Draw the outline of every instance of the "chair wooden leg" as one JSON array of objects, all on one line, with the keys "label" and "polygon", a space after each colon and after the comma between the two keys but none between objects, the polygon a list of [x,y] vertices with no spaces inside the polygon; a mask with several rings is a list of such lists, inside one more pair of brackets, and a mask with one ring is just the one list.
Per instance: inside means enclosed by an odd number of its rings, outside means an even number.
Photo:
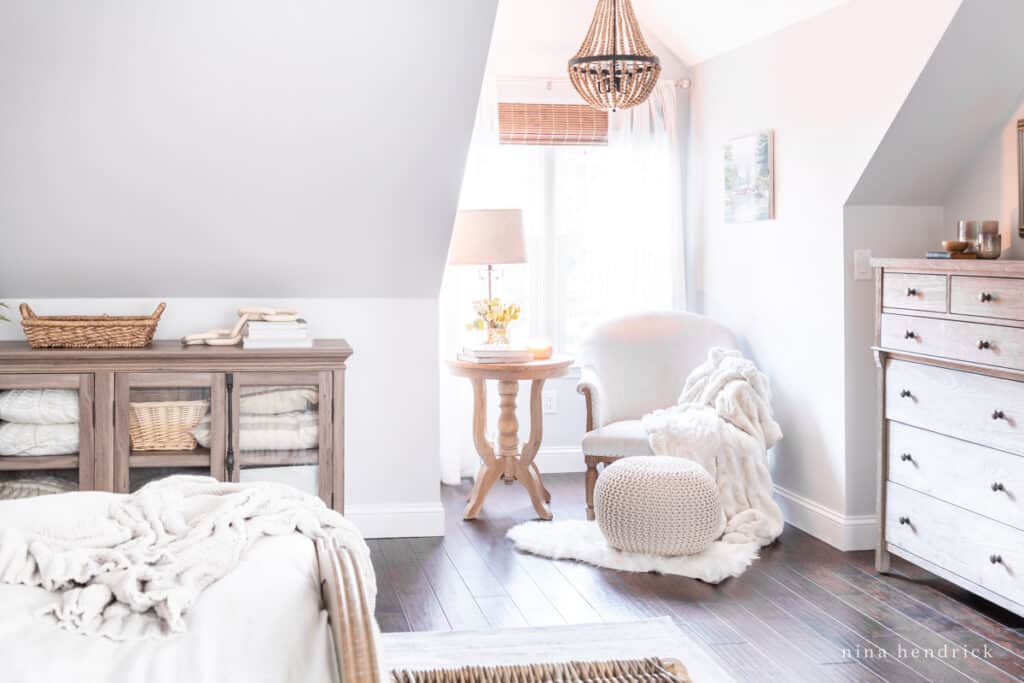
[{"label": "chair wooden leg", "polygon": [[586,518],[591,521],[595,519],[594,500],[594,493],[598,475],[597,462],[586,459],[585,491],[586,507]]}]

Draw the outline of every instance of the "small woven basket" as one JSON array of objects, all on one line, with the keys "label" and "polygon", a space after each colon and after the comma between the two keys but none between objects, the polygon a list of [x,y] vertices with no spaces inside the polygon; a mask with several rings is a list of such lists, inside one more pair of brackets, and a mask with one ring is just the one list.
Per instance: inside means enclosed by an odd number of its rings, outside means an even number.
[{"label": "small woven basket", "polygon": [[166,306],[161,302],[151,316],[37,316],[25,302],[20,307],[23,329],[30,345],[35,348],[135,348],[148,346],[152,341],[160,318]]},{"label": "small woven basket", "polygon": [[143,451],[195,450],[198,444],[189,430],[197,426],[209,410],[209,401],[205,400],[192,401],[144,402],[133,402],[129,404],[129,433],[132,451]]}]

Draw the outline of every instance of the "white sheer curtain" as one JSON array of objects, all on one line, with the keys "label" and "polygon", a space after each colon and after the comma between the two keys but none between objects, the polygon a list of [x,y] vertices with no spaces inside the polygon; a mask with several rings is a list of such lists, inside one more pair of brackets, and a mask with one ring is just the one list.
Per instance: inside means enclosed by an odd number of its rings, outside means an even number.
[{"label": "white sheer curtain", "polygon": [[[675,85],[668,82],[660,84],[647,102],[633,109],[611,114],[608,146],[551,147],[498,144],[497,101],[524,102],[536,99],[537,84],[491,83],[483,89],[460,198],[460,209],[515,208],[523,209],[529,263],[504,267],[494,295],[523,304],[524,316],[512,329],[513,343],[540,337],[551,341],[557,351],[575,353],[589,328],[607,318],[638,310],[665,309],[683,306],[683,233],[681,171]],[[470,432],[471,390],[468,381],[453,378],[441,369],[441,445],[443,482],[453,484],[476,473],[479,463]],[[462,346],[476,340],[465,328],[472,317],[471,302],[486,295],[479,271],[471,267],[451,267],[446,270],[440,298],[441,355],[452,358]],[[550,102],[576,103],[562,83],[544,88],[541,97]]]}]

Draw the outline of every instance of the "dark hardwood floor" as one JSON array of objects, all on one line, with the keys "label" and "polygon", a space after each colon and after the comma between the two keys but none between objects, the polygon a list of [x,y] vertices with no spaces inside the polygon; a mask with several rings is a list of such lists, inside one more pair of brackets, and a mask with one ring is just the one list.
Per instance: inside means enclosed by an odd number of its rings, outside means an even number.
[{"label": "dark hardwood floor", "polygon": [[[871,552],[842,553],[790,526],[744,575],[715,586],[680,577],[616,572],[573,562],[548,560],[516,552],[504,535],[508,527],[534,517],[528,498],[522,487],[497,485],[486,501],[480,519],[465,523],[460,516],[470,486],[442,487],[447,524],[445,538],[370,541],[378,583],[377,617],[383,631],[452,630],[631,620],[668,615],[740,681],[1024,681],[1024,620],[894,557],[894,574],[876,576]],[[545,476],[556,519],[583,519],[583,475]]]}]

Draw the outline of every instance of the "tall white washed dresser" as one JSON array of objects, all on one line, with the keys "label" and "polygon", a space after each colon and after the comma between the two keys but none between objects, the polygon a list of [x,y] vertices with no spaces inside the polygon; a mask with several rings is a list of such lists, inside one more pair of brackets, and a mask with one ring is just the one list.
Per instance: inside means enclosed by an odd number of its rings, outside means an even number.
[{"label": "tall white washed dresser", "polygon": [[874,260],[876,289],[875,358],[879,369],[880,465],[880,537],[875,566],[881,573],[889,570],[891,554],[897,555],[1014,612],[1024,615],[1024,261],[878,259]]}]

